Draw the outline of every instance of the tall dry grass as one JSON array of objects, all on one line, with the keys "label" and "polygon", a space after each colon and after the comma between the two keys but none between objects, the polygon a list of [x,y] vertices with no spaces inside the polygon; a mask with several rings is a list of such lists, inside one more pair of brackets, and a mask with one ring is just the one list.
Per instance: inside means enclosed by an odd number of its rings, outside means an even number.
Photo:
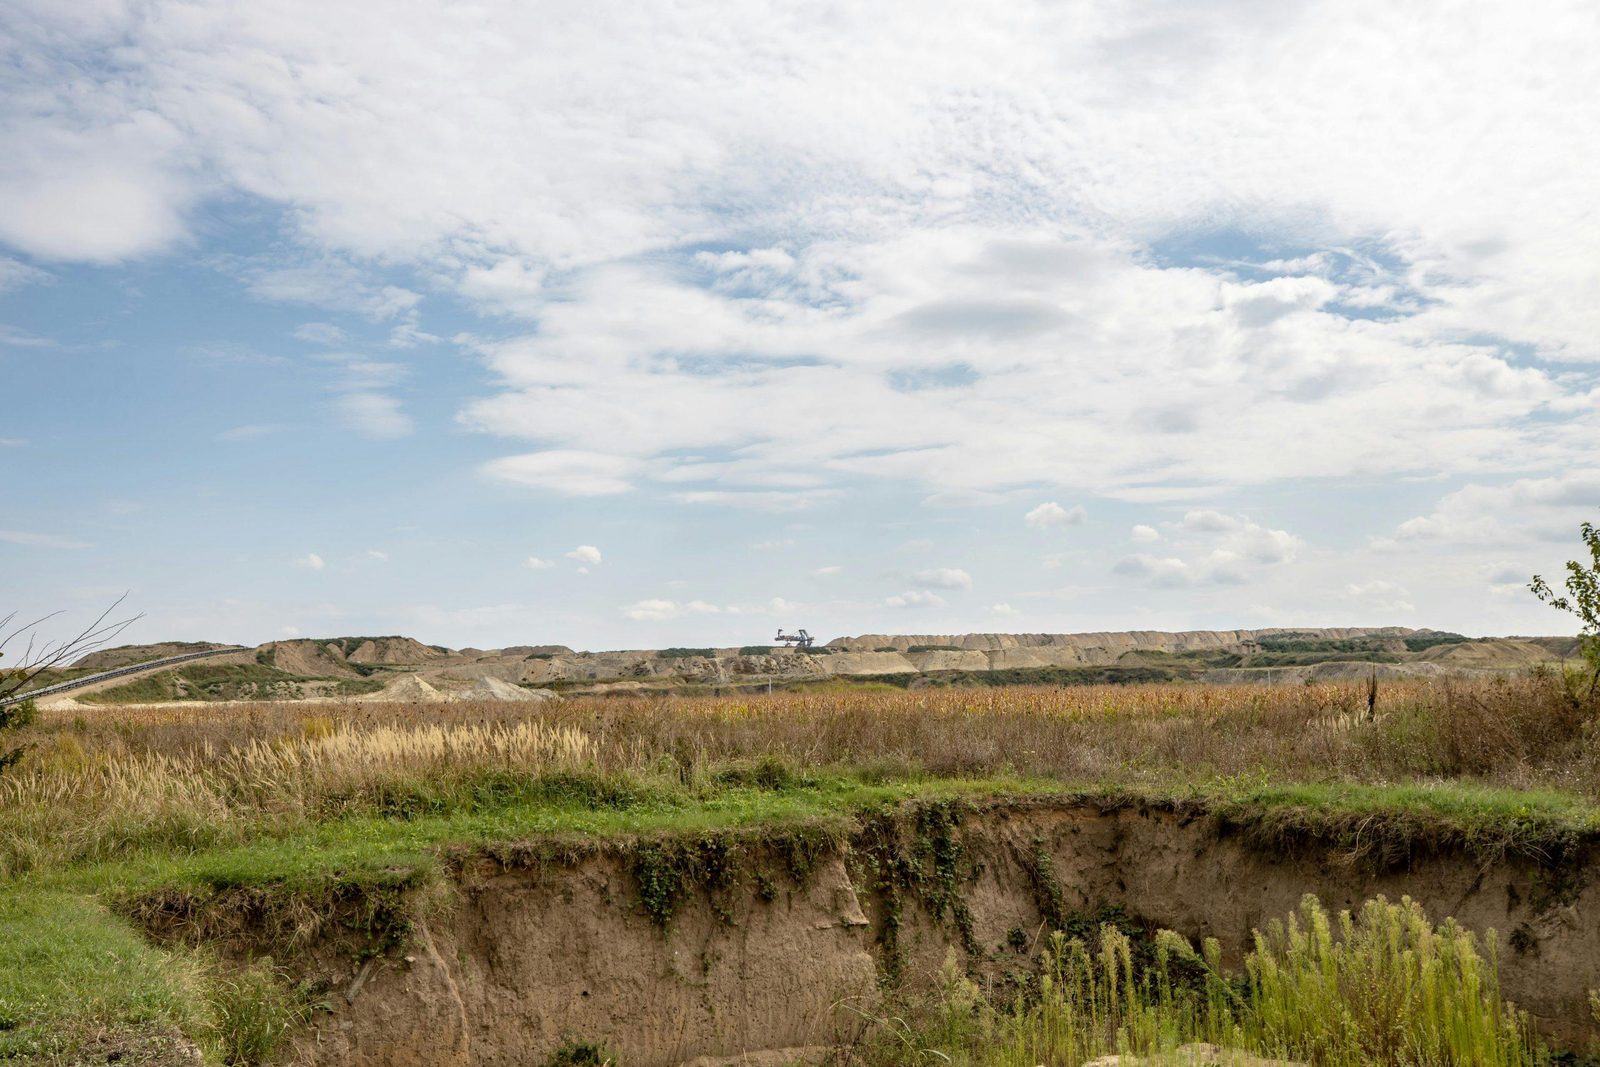
[{"label": "tall dry grass", "polygon": [[1368,718],[1364,683],[1277,687],[1173,685],[1116,687],[890,690],[850,689],[762,696],[576,700],[537,706],[503,703],[129,707],[43,712],[24,737],[30,756],[0,779],[0,876],[67,860],[111,858],[152,843],[199,848],[358,812],[404,813],[420,798],[437,809],[475,803],[520,780],[572,771],[646,779],[676,790],[710,790],[727,764],[774,758],[802,771],[838,771],[882,777],[1015,775],[1153,786],[1243,776],[1279,782],[1474,782],[1519,789],[1552,788],[1600,800],[1600,754],[1593,707],[1573,697],[1561,678],[1549,674],[1487,681],[1410,681],[1382,687],[1376,717]]},{"label": "tall dry grass", "polygon": [[412,796],[417,782],[443,797],[493,776],[527,776],[589,768],[596,763],[593,739],[575,727],[530,721],[409,724],[376,720],[357,726],[318,716],[300,718],[294,731],[223,741],[209,735],[200,721],[192,723],[192,742],[166,750],[125,742],[137,726],[123,721],[105,736],[77,727],[35,747],[36,759],[21,772],[0,778],[0,875],[13,874],[53,860],[109,859],[154,842],[198,848],[241,839],[251,832],[282,832],[351,812],[387,809],[397,796]]}]

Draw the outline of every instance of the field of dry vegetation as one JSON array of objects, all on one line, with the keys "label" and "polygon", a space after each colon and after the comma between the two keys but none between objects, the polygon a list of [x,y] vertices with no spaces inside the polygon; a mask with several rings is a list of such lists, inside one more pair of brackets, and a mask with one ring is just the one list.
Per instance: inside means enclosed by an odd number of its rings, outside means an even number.
[{"label": "field of dry vegetation", "polygon": [[[1117,803],[1189,804],[1260,833],[1309,833],[1364,849],[1431,838],[1486,852],[1523,849],[1546,856],[1600,834],[1600,718],[1594,703],[1561,674],[1533,673],[1518,678],[1384,683],[1372,704],[1366,685],[1034,687],[912,690],[858,685],[757,697],[587,698],[550,703],[278,703],[43,710],[21,735],[27,757],[0,777],[0,1054],[64,1063],[61,1040],[92,1041],[118,1020],[142,1018],[140,1034],[188,1033],[219,1063],[259,1063],[308,1010],[272,972],[228,970],[203,956],[164,957],[104,903],[172,887],[283,886],[423,870],[442,846],[495,844],[559,832],[622,836],[844,819],[868,805],[939,796],[1053,792]],[[930,1038],[950,1063],[1078,1063],[1091,1047],[1107,1047],[1094,981],[1083,958],[1061,946],[1089,1000],[983,1015],[957,1003],[960,1027]],[[1264,1000],[1245,1008],[1170,1001],[1143,990],[1148,1025],[1190,1035],[1274,1033]],[[1503,1020],[1497,1002],[1469,1000],[1469,1016],[1488,1028],[1469,1040],[1507,1050],[1480,1062],[1530,1062],[1520,1022]],[[1348,1048],[1317,1063],[1365,1062]],[[1372,921],[1415,925],[1416,919],[1387,911]],[[1301,968],[1308,983],[1325,965],[1308,955]],[[1101,1036],[1083,1045],[1087,1017]]]},{"label": "field of dry vegetation", "polygon": [[1600,801],[1600,751],[1592,709],[1552,673],[1512,679],[1401,683],[1382,686],[1370,714],[1366,686],[1221,687],[1184,685],[912,691],[863,688],[739,698],[583,699],[536,707],[503,703],[195,706],[42,713],[26,735],[30,758],[0,781],[0,876],[74,862],[114,859],[155,845],[197,849],[291,833],[351,815],[403,816],[475,809],[517,801],[551,776],[666,798],[693,799],[762,773],[795,782],[819,775],[868,782],[998,778],[1164,794],[1326,786],[1448,791],[1448,787],[1558,795],[1584,806]]}]

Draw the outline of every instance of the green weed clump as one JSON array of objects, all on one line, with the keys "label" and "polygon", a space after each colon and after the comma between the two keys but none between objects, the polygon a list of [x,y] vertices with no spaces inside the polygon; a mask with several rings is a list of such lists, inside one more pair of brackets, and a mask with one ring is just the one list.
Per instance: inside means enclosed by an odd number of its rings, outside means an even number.
[{"label": "green weed clump", "polygon": [[1359,913],[1340,912],[1337,929],[1314,898],[1306,898],[1300,913],[1256,936],[1256,947],[1249,960],[1250,996],[1240,1021],[1253,1042],[1322,1064],[1519,1064],[1536,1062],[1538,1049],[1527,1020],[1501,1001],[1497,973],[1497,943],[1491,930],[1480,954],[1475,936],[1450,919],[1435,929],[1419,906],[1408,899],[1394,905],[1381,898],[1368,902]]},{"label": "green weed clump", "polygon": [[210,1037],[222,1062],[232,1067],[265,1063],[296,1030],[310,1019],[315,1006],[302,991],[274,972],[269,959],[219,974],[211,980],[209,998],[213,1013]]},{"label": "green weed clump", "polygon": [[1149,962],[1125,931],[1107,923],[1093,945],[1058,931],[1048,940],[1038,986],[1008,1007],[996,1007],[949,961],[935,1007],[918,1029],[897,1018],[876,1038],[870,1060],[901,1062],[909,1049],[920,1059],[979,1067],[1025,1067],[1080,1064],[1096,1056],[1120,1053],[1161,1059],[1194,1041],[1319,1067],[1455,1067],[1531,1067],[1551,1061],[1525,1016],[1500,998],[1494,938],[1483,945],[1451,919],[1436,928],[1413,901],[1370,900],[1360,911],[1332,917],[1309,895],[1296,913],[1258,933],[1243,976],[1224,972],[1219,944],[1209,938],[1200,951],[1170,930],[1156,933]]}]

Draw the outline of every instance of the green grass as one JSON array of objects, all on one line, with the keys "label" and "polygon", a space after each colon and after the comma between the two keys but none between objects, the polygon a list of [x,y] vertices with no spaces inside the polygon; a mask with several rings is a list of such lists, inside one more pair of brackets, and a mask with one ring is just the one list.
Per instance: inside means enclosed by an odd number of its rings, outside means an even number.
[{"label": "green grass", "polygon": [[9,886],[0,896],[0,1059],[68,1050],[70,1041],[104,1027],[157,1033],[175,1030],[201,1034],[206,1028],[202,974],[193,962],[157,949],[91,897],[84,894]]},{"label": "green grass", "polygon": [[97,891],[113,887],[227,886],[315,880],[328,872],[431,866],[438,849],[448,846],[474,847],[555,836],[615,839],[813,823],[847,826],[862,812],[912,801],[956,798],[1003,803],[1044,799],[1108,808],[1135,806],[1214,816],[1227,829],[1255,834],[1264,848],[1315,840],[1325,846],[1362,834],[1370,846],[1467,847],[1491,856],[1509,852],[1542,857],[1600,837],[1600,807],[1569,794],[1524,792],[1458,784],[1435,786],[1283,785],[1228,778],[1169,788],[1132,789],[1109,782],[1064,783],[1045,779],[989,778],[874,781],[840,775],[818,776],[777,788],[737,786],[700,793],[656,784],[598,781],[559,775],[533,781],[516,797],[488,791],[480,805],[406,816],[352,815],[279,837],[260,835],[251,844],[194,851],[152,846],[127,860],[36,872],[22,882],[37,887]]}]

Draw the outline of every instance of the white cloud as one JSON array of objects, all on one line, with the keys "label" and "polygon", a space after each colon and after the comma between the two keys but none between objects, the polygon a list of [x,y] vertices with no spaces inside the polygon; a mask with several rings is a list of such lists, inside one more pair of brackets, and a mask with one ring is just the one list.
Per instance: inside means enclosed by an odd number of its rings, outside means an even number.
[{"label": "white cloud", "polygon": [[592,545],[581,545],[563,554],[567,558],[588,566],[599,566],[603,561],[602,553],[598,548]]},{"label": "white cloud", "polygon": [[713,490],[679,492],[672,495],[674,500],[685,503],[718,505],[764,511],[783,512],[806,510],[832,493],[816,490],[796,490],[792,491],[772,490],[762,491],[740,490],[731,491]]},{"label": "white cloud", "polygon": [[47,283],[54,280],[54,275],[9,257],[0,256],[0,293],[5,293],[30,285]]},{"label": "white cloud", "polygon": [[[388,7],[283,0],[65,4],[17,0],[0,86],[0,241],[32,260],[107,262],[184,247],[252,295],[364,316],[398,346],[424,341],[424,293],[497,317],[459,341],[491,377],[459,417],[501,443],[486,477],[577,497],[625,493],[699,506],[828,511],[887,488],[935,503],[1000,504],[1010,518],[1050,498],[1252,508],[1270,485],[1373,486],[1386,502],[1401,479],[1438,476],[1466,489],[1408,511],[1389,551],[1428,561],[1437,547],[1473,545],[1528,570],[1589,505],[1541,499],[1538,483],[1600,468],[1598,265],[1600,157],[1577,150],[1598,122],[1591,4],[1471,5],[1470,17],[1428,5],[989,4],[930,17],[909,1],[823,10],[644,4],[623,18],[559,19],[511,0]],[[1134,528],[1130,569],[1191,584],[1291,575],[1317,561],[1277,521],[1209,528],[1203,519]],[[327,368],[329,397],[382,437],[411,427],[381,360]],[[248,257],[206,254],[236,217],[275,227]],[[1417,603],[1465,578],[1402,571]],[[5,349],[50,342],[0,325]],[[1373,511],[1355,505],[1336,519],[1345,535]],[[336,333],[305,333],[303,344],[343,346]],[[1336,603],[1346,575],[1315,586]]]},{"label": "white cloud", "polygon": [[1041,504],[1029,511],[1024,517],[1025,525],[1030,528],[1041,529],[1052,527],[1082,525],[1086,520],[1086,510],[1079,505],[1068,509],[1053,501]]},{"label": "white cloud", "polygon": [[366,554],[367,558],[379,562],[387,562],[390,558],[388,553],[375,549],[367,549]]},{"label": "white cloud", "polygon": [[992,615],[1003,617],[1012,617],[1020,615],[1019,611],[1007,603],[998,603],[991,606],[989,610]]},{"label": "white cloud", "polygon": [[348,343],[350,337],[345,330],[333,324],[321,322],[308,322],[296,327],[292,333],[295,338],[307,343],[330,347],[341,346]]},{"label": "white cloud", "polygon": [[973,586],[973,581],[969,573],[959,568],[942,567],[917,571],[911,576],[913,581],[925,587],[955,590],[970,590]]},{"label": "white cloud", "polygon": [[620,612],[627,618],[637,621],[661,621],[679,618],[690,615],[722,613],[723,609],[715,605],[699,600],[682,603],[661,599],[645,599],[623,607]]},{"label": "white cloud", "polygon": [[884,602],[886,606],[898,608],[933,607],[945,606],[945,600],[935,593],[916,590],[912,590],[886,598]]},{"label": "white cloud", "polygon": [[1368,610],[1390,614],[1415,612],[1415,606],[1409,599],[1409,593],[1402,585],[1386,580],[1374,579],[1366,582],[1345,584],[1343,598],[1362,604]]},{"label": "white cloud", "polygon": [[322,570],[326,566],[325,561],[319,554],[312,552],[298,558],[294,562],[295,566],[303,569],[316,570]]},{"label": "white cloud", "polygon": [[524,562],[523,566],[528,569],[537,570],[549,569],[555,566],[554,562],[535,556],[530,556]]},{"label": "white cloud", "polygon": [[92,547],[88,543],[51,534],[14,530],[0,530],[0,542],[24,546],[63,549],[79,549]]},{"label": "white cloud", "polygon": [[357,263],[338,257],[324,256],[309,262],[290,263],[222,257],[216,259],[216,265],[243,280],[252,295],[266,301],[308,304],[332,310],[357,313],[375,322],[399,318],[402,322],[414,319],[422,295],[405,288],[369,280]]},{"label": "white cloud", "polygon": [[21,438],[0,438],[0,447],[14,448],[18,448],[27,446],[29,442],[25,439]]},{"label": "white cloud", "polygon": [[1294,559],[1302,544],[1299,538],[1284,530],[1268,528],[1250,520],[1212,510],[1189,511],[1178,525],[1179,531],[1211,535],[1215,546],[1213,551],[1231,559],[1242,559],[1252,563],[1273,564],[1288,562]]},{"label": "white cloud", "polygon": [[813,574],[817,576],[829,576],[837,574],[843,570],[842,566],[836,565],[817,567],[813,570]]},{"label": "white cloud", "polygon": [[[1533,16],[1484,4],[1467,20],[1427,8],[1322,6],[1314,11],[1110,3],[1085,10],[1006,2],[929,21],[916,3],[779,17],[754,8],[708,39],[712,9],[694,3],[560,25],[514,3],[410,5],[374,45],[371,6],[153,4],[147,10],[108,5],[80,18],[41,4],[15,28],[14,49],[31,60],[0,78],[0,120],[19,149],[0,176],[0,238],[34,255],[105,261],[160,249],[186,238],[188,212],[206,198],[253,198],[287,210],[285,249],[261,259],[220,264],[262,298],[326,304],[398,324],[400,344],[418,339],[419,292],[393,280],[407,266],[486,311],[538,320],[538,332],[481,347],[499,385],[464,414],[469,425],[561,455],[606,456],[610,473],[528,481],[565,492],[621,492],[667,470],[665,458],[696,447],[739,453],[686,500],[800,507],[802,493],[865,477],[917,482],[948,499],[1040,486],[1110,494],[1183,492],[1307,477],[1485,470],[1593,455],[1597,415],[1590,386],[1516,357],[1498,337],[1559,360],[1597,359],[1595,161],[1570,149],[1600,118],[1583,41],[1593,34],[1585,3],[1552,3]],[[1235,229],[1285,250],[1221,259],[1181,254],[1196,232]],[[1329,165],[1327,143],[1355,146]],[[807,474],[821,485],[774,485]]]},{"label": "white cloud", "polygon": [[341,421],[349,428],[365,437],[376,440],[390,440],[408,436],[413,430],[413,420],[402,410],[399,400],[389,394],[368,392],[353,392],[337,397],[334,402]]},{"label": "white cloud", "polygon": [[1140,553],[1121,559],[1113,568],[1115,573],[1147,580],[1153,586],[1160,588],[1173,588],[1191,585],[1201,580],[1195,567],[1185,560],[1175,557],[1161,557]]},{"label": "white cloud", "polygon": [[1549,477],[1517,479],[1497,485],[1470,484],[1443,497],[1431,513],[1406,520],[1396,528],[1396,537],[1403,541],[1432,542],[1444,545],[1499,545],[1575,538],[1578,524],[1600,512],[1600,470],[1587,470]]},{"label": "white cloud", "polygon": [[576,496],[597,496],[624,492],[632,488],[632,481],[643,465],[629,458],[594,452],[553,450],[502,457],[484,465],[483,472],[491,478],[530,488],[549,490]]},{"label": "white cloud", "polygon": [[636,602],[621,609],[623,616],[638,621],[655,621],[676,618],[681,613],[678,605],[674,601],[658,599],[649,599]]},{"label": "white cloud", "polygon": [[[14,101],[0,113],[14,151],[0,175],[0,240],[40,258],[109,263],[168,248],[185,236],[183,215],[198,193],[198,183],[175,157],[185,152],[185,134],[166,118],[129,100],[116,100],[116,80],[77,79],[76,87],[60,82],[63,98],[48,103],[48,86],[18,83],[19,76],[44,74],[38,61],[13,68],[11,75],[0,80],[0,97]],[[71,116],[76,104],[89,113]]]},{"label": "white cloud", "polygon": [[1254,581],[1263,571],[1293,562],[1303,547],[1303,542],[1288,531],[1268,527],[1247,518],[1206,508],[1188,511],[1179,522],[1166,524],[1165,535],[1151,527],[1135,527],[1155,534],[1134,537],[1138,541],[1165,540],[1172,554],[1135,553],[1116,562],[1112,572],[1140,579],[1157,588],[1178,588],[1203,584],[1242,585]]},{"label": "white cloud", "polygon": [[7,347],[29,349],[41,349],[58,347],[58,343],[53,339],[32,334],[22,330],[0,323],[0,348]]},{"label": "white cloud", "polygon": [[1130,536],[1133,541],[1141,543],[1152,543],[1160,540],[1161,536],[1158,530],[1151,526],[1142,524],[1132,526]]}]

